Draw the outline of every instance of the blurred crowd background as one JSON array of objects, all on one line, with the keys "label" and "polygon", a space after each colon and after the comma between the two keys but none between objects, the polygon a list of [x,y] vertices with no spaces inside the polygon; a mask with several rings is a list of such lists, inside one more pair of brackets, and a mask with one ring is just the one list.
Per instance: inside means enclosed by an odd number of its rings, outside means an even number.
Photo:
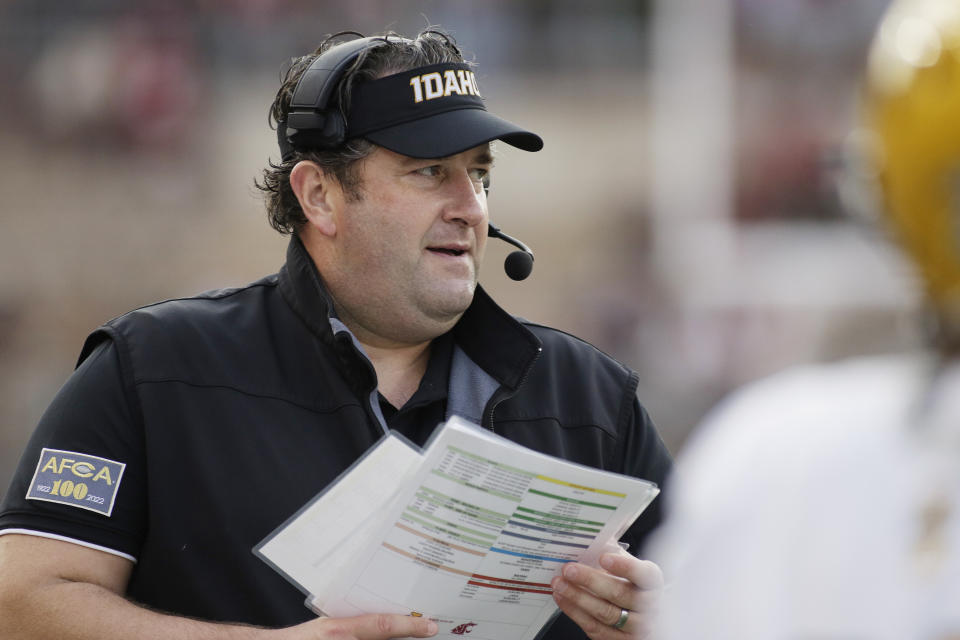
[{"label": "blurred crowd background", "polygon": [[103,322],[140,304],[248,282],[280,268],[287,240],[270,230],[253,182],[268,160],[279,157],[266,117],[284,64],[337,30],[416,32],[430,24],[446,28],[478,63],[480,88],[494,111],[543,135],[547,146],[535,155],[500,146],[490,199],[491,217],[503,230],[524,240],[537,253],[533,276],[520,284],[508,280],[499,265],[509,248],[491,242],[481,281],[512,313],[576,333],[641,372],[640,395],[674,453],[704,414],[736,386],[793,364],[912,347],[920,340],[909,317],[917,312],[910,273],[869,217],[869,202],[851,182],[844,150],[856,122],[858,75],[886,0],[343,0],[5,0],[0,3],[0,440],[0,492],[2,496],[27,437],[74,364],[85,336]]}]

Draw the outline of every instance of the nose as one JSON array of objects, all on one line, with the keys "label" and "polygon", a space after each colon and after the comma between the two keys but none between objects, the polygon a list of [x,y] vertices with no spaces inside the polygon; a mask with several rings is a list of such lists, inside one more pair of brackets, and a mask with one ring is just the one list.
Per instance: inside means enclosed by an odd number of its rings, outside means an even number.
[{"label": "nose", "polygon": [[444,221],[459,223],[469,227],[486,224],[488,215],[485,192],[481,185],[475,181],[468,172],[458,173],[456,180],[450,180],[448,184],[449,193],[443,216]]}]

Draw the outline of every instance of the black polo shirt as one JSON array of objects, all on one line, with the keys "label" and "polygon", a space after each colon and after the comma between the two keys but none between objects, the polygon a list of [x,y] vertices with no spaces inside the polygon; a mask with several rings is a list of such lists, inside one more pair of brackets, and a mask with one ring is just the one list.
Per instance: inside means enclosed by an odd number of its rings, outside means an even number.
[{"label": "black polo shirt", "polygon": [[[281,409],[300,411],[286,399],[252,398],[258,405],[277,403],[274,422],[254,418],[245,424],[238,413],[217,413],[218,395],[225,404],[236,402],[237,390],[187,384],[174,380],[136,380],[137,384],[181,387],[189,397],[204,396],[208,409],[192,404],[200,412],[209,411],[209,433],[186,427],[153,432],[138,427],[141,401],[124,369],[124,356],[114,341],[105,341],[95,348],[65,384],[44,415],[29,442],[11,486],[0,506],[0,534],[21,532],[52,537],[118,555],[135,562],[128,596],[157,608],[207,619],[281,626],[313,617],[294,587],[250,551],[257,542],[322,489],[383,433],[372,429],[338,429],[347,440],[334,446],[330,428],[341,423],[336,417],[326,427],[318,424],[305,430],[292,424]],[[399,411],[379,397],[387,424],[414,442],[422,445],[444,419],[454,340],[449,334],[434,341],[427,370],[416,392]],[[88,485],[93,495],[91,478],[75,477],[72,467],[84,473],[89,454],[124,467],[124,474],[112,473],[113,509],[96,512],[56,496],[50,501],[27,500],[41,462],[53,458],[57,477]],[[286,610],[277,619],[265,620],[260,615],[263,588],[276,596],[270,606]],[[194,567],[189,584],[166,579],[169,566]],[[164,450],[165,464],[151,465],[150,451]],[[182,520],[157,519],[156,514],[182,513]],[[357,441],[352,454],[344,453],[349,441]],[[260,459],[273,461],[251,467],[248,462]],[[269,493],[282,486],[282,493]]]},{"label": "black polo shirt", "polygon": [[[384,435],[370,402],[375,383],[372,366],[356,350],[349,336],[331,329],[329,301],[306,249],[294,238],[280,273],[248,285],[142,307],[108,322],[86,340],[79,367],[54,400],[35,431],[0,510],[0,534],[28,530],[118,553],[136,561],[126,596],[151,608],[201,619],[285,627],[311,618],[302,593],[251,552],[255,545],[332,482]],[[452,333],[457,345],[438,343],[422,385],[403,409],[390,413],[391,424],[415,442],[423,442],[455,399],[459,412],[517,443],[581,464],[662,482],[671,465],[668,454],[636,396],[637,375],[589,345],[561,332],[512,318],[478,287],[472,304]],[[625,535],[635,550],[660,519],[656,501]],[[548,634],[551,639],[584,638],[561,620]],[[446,397],[448,385],[455,388],[456,397]]]}]

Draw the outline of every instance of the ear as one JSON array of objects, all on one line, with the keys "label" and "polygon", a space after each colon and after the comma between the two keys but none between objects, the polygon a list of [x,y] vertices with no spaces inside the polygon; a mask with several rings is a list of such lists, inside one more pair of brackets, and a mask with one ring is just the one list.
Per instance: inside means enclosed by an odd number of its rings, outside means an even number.
[{"label": "ear", "polygon": [[345,199],[341,185],[332,175],[328,175],[319,165],[310,161],[299,161],[290,172],[291,187],[309,224],[318,230],[321,234],[333,237],[336,233],[336,219]]}]

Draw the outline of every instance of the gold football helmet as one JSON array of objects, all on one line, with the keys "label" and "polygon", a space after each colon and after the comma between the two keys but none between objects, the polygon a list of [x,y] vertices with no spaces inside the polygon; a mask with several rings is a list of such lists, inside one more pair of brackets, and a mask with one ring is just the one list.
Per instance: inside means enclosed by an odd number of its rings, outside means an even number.
[{"label": "gold football helmet", "polygon": [[870,160],[878,180],[883,212],[905,251],[917,266],[945,338],[960,336],[960,2],[956,0],[899,0],[892,3],[879,28],[871,48],[864,88],[863,121],[872,142]]}]

